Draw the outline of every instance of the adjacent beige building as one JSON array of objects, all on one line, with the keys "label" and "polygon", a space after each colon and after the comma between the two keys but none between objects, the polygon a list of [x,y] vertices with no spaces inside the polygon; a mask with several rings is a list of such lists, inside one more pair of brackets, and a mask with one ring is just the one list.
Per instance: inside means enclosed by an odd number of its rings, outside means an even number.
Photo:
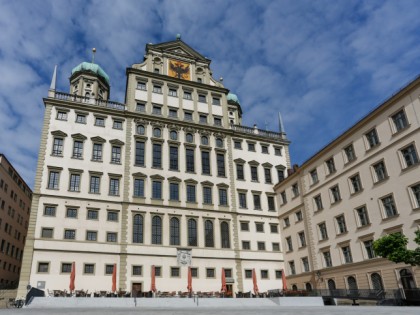
[{"label": "adjacent beige building", "polygon": [[126,68],[127,80],[125,104],[109,101],[110,78],[98,64],[83,62],[71,72],[69,93],[57,92],[55,84],[55,73],[48,97],[44,99],[45,113],[29,231],[18,294],[24,294],[28,285],[51,291],[68,289],[72,262],[76,263],[76,289],[110,291],[114,263],[117,267],[117,289],[130,291],[135,295],[151,289],[151,268],[156,265],[158,291],[187,291],[187,265],[192,267],[193,291],[220,291],[222,267],[225,271],[229,292],[252,291],[251,270],[256,268],[260,292],[281,287],[281,273],[283,262],[276,200],[273,185],[284,178],[284,170],[289,167],[289,142],[283,132],[272,132],[242,125],[242,112],[238,98],[212,77],[209,60],[186,44],[179,37],[174,41],[147,46],[143,62]]},{"label": "adjacent beige building", "polygon": [[5,287],[16,287],[19,280],[21,265],[27,232],[31,206],[32,191],[12,165],[3,154],[0,153],[0,288]]},{"label": "adjacent beige building", "polygon": [[308,289],[315,288],[380,289],[415,288],[420,285],[420,268],[393,263],[376,256],[371,243],[382,236],[390,233],[401,232],[410,239],[409,247],[414,248],[414,233],[420,226],[420,167],[419,160],[420,138],[420,77],[416,79],[386,101],[318,152],[299,167],[295,167],[293,174],[275,186],[279,205],[279,217],[288,287],[292,289]]}]

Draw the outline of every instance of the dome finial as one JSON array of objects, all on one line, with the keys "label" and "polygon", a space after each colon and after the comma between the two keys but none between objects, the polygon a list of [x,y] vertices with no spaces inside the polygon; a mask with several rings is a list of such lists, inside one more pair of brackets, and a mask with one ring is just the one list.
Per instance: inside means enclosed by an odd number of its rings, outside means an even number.
[{"label": "dome finial", "polygon": [[94,59],[96,51],[96,48],[92,48],[92,63],[91,61],[92,65],[94,63]]},{"label": "dome finial", "polygon": [[178,33],[176,36],[177,41],[178,40],[181,40],[181,34]]}]

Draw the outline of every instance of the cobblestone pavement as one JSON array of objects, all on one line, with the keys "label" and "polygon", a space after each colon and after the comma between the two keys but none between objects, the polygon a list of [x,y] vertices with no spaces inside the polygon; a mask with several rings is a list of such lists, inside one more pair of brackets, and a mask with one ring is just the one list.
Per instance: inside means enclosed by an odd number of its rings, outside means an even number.
[{"label": "cobblestone pavement", "polygon": [[57,314],[61,315],[74,314],[99,314],[103,315],[108,314],[117,315],[121,314],[128,315],[134,314],[139,315],[187,315],[191,314],[198,315],[210,315],[214,314],[219,315],[273,315],[277,314],[286,315],[368,315],[374,315],[378,314],[389,315],[399,314],[410,315],[420,315],[420,307],[403,307],[349,306],[304,307],[278,307],[242,308],[231,308],[227,309],[209,308],[200,308],[194,309],[190,308],[180,309],[158,309],[136,308],[106,308],[108,309],[100,308],[96,309],[90,308],[85,308],[57,309],[53,308],[39,309],[0,309],[0,314],[21,314],[42,315]]}]

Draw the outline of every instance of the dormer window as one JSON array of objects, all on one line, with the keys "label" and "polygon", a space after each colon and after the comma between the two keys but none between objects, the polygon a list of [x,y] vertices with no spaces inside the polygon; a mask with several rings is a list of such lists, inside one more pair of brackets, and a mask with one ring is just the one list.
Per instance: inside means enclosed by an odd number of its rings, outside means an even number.
[{"label": "dormer window", "polygon": [[158,73],[160,72],[159,68],[154,68],[154,73],[160,74]]}]

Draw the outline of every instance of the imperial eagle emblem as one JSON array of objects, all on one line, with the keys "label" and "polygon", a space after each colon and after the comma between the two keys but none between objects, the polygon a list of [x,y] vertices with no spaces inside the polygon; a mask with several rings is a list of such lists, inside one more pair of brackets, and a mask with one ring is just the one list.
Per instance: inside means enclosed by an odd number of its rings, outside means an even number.
[{"label": "imperial eagle emblem", "polygon": [[190,66],[189,64],[177,61],[173,61],[171,60],[169,64],[170,70],[170,76],[175,77],[180,79],[189,80],[190,78]]}]

